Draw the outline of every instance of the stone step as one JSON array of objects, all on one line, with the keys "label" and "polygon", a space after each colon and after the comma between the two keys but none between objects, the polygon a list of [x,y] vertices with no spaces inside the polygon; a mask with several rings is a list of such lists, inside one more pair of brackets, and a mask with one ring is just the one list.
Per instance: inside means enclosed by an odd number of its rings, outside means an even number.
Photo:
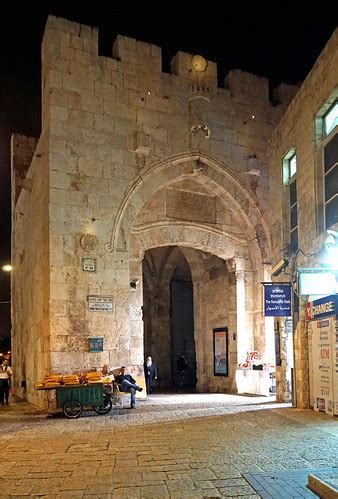
[{"label": "stone step", "polygon": [[338,473],[334,473],[324,477],[320,477],[313,474],[308,474],[308,482],[307,487],[313,492],[321,498],[330,499],[338,499]]}]

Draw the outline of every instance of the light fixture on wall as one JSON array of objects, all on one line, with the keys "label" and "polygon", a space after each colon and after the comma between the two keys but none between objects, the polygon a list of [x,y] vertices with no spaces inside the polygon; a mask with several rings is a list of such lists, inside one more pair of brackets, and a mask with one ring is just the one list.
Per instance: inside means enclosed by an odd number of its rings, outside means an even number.
[{"label": "light fixture on wall", "polygon": [[288,267],[289,263],[289,262],[287,259],[283,258],[284,259],[280,260],[272,270],[271,273],[271,275],[275,277],[279,275]]}]

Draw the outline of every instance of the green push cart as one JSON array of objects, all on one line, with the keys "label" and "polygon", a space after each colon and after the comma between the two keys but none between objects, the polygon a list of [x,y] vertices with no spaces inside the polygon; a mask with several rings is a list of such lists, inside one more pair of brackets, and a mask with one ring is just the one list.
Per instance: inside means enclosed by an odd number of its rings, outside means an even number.
[{"label": "green push cart", "polygon": [[94,411],[99,414],[107,414],[112,408],[112,400],[104,394],[104,384],[88,384],[86,385],[60,386],[55,388],[56,390],[56,396],[57,406],[61,408],[66,417],[73,419],[78,418],[85,409]]}]

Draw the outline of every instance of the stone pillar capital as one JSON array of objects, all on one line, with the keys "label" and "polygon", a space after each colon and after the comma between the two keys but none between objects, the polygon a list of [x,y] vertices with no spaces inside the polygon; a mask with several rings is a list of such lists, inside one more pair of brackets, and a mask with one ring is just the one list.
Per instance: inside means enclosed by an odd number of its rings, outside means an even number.
[{"label": "stone pillar capital", "polygon": [[237,273],[244,273],[244,259],[239,257],[234,257],[226,260],[226,264],[228,272],[235,272],[237,276]]}]

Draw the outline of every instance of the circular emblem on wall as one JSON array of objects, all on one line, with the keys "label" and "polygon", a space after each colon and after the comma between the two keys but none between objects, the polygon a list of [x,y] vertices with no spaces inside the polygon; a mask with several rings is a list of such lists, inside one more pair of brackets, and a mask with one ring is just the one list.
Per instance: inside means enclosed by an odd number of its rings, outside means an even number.
[{"label": "circular emblem on wall", "polygon": [[92,251],[96,249],[98,242],[97,238],[95,235],[89,234],[85,234],[81,236],[80,240],[80,244],[83,249],[87,251]]},{"label": "circular emblem on wall", "polygon": [[194,55],[192,58],[192,69],[198,72],[204,72],[206,69],[208,64],[206,60],[203,56],[199,55]]}]

